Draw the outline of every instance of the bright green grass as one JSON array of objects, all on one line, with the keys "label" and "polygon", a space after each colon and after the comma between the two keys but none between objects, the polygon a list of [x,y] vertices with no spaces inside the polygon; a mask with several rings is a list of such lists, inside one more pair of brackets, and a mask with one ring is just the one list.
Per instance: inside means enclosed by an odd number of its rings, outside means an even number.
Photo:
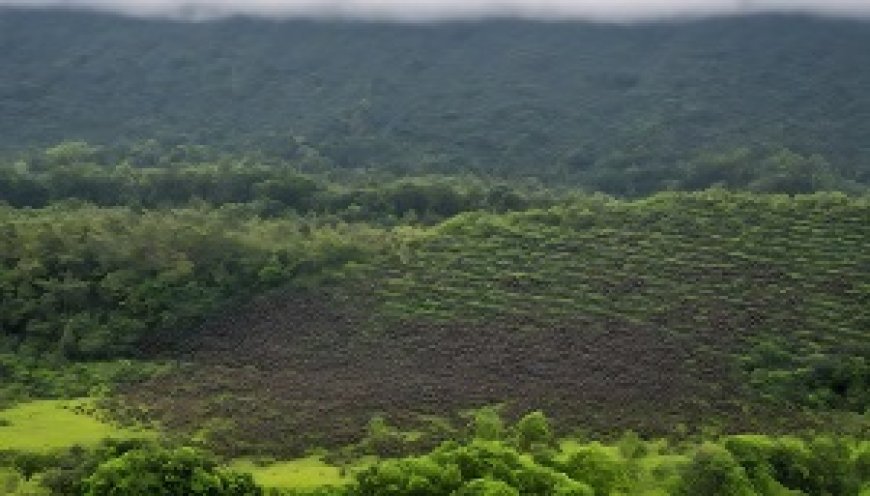
[{"label": "bright green grass", "polygon": [[242,472],[251,473],[258,484],[267,488],[290,489],[305,489],[326,486],[344,485],[349,481],[348,477],[342,475],[341,470],[337,467],[326,463],[316,456],[294,460],[277,462],[263,466],[259,465],[248,459],[235,460],[230,464],[230,468]]},{"label": "bright green grass", "polygon": [[80,407],[85,411],[90,410],[91,400],[44,400],[21,403],[12,408],[0,412],[0,450],[15,450],[39,452],[79,445],[85,446],[94,445],[105,438],[139,438],[152,436],[152,432],[140,429],[122,428],[100,420],[89,414],[77,412],[75,407]]}]

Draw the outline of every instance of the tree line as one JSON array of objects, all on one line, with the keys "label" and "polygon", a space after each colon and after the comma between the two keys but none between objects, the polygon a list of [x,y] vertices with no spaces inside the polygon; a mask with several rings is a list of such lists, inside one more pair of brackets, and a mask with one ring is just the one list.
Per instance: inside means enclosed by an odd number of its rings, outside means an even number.
[{"label": "tree line", "polygon": [[548,418],[540,411],[525,414],[513,425],[506,425],[495,408],[486,407],[472,413],[466,436],[449,440],[427,453],[382,459],[355,473],[345,485],[323,487],[311,490],[281,490],[260,487],[250,475],[225,468],[217,458],[200,449],[151,441],[107,441],[94,448],[76,448],[43,454],[0,451],[0,465],[15,470],[0,480],[14,494],[77,496],[149,495],[278,496],[575,496],[664,494],[675,496],[749,496],[852,495],[867,489],[870,482],[870,444],[850,438],[738,435],[689,440],[676,444],[661,440],[644,440],[629,432],[612,442],[559,440],[555,435]]},{"label": "tree line", "polygon": [[0,201],[14,207],[40,208],[63,200],[77,200],[101,206],[128,206],[147,209],[184,206],[196,203],[214,205],[243,204],[259,215],[276,216],[290,212],[304,214],[335,215],[348,221],[399,222],[404,220],[433,222],[464,211],[485,210],[501,212],[551,204],[554,192],[538,187],[525,187],[498,180],[486,181],[481,178],[428,175],[405,177],[383,174],[374,178],[337,180],[342,174],[306,173],[302,163],[261,161],[258,157],[228,157],[215,154],[183,156],[176,162],[170,149],[149,165],[139,165],[136,149],[119,154],[80,142],[66,142],[0,167]]}]

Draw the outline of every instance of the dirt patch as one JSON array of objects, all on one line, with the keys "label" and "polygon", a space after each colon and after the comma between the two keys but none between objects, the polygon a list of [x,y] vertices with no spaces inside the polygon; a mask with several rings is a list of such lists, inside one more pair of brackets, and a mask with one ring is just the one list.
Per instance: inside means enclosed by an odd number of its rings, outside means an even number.
[{"label": "dirt patch", "polygon": [[[184,339],[157,339],[146,348],[146,354],[177,358],[184,364],[172,372],[122,392],[125,401],[145,407],[168,427],[192,433],[205,426],[213,430],[210,440],[219,449],[239,452],[264,450],[290,452],[316,445],[341,445],[358,440],[372,414],[383,413],[397,423],[411,423],[418,414],[451,415],[462,409],[505,401],[513,412],[542,409],[565,424],[594,430],[631,429],[657,434],[673,430],[675,425],[736,410],[736,399],[742,395],[728,359],[718,358],[734,341],[731,332],[707,332],[704,341],[669,333],[653,326],[585,320],[581,317],[529,331],[530,323],[496,319],[487,324],[396,322],[373,329],[365,315],[365,306],[342,303],[327,295],[283,293],[257,299],[235,312],[214,320]],[[216,419],[231,419],[231,426]]]}]

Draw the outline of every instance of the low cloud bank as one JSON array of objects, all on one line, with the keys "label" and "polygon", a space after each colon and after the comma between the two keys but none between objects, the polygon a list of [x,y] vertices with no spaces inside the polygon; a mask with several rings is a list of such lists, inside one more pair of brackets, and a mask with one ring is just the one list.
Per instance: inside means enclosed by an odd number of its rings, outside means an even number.
[{"label": "low cloud bank", "polygon": [[762,12],[795,12],[837,16],[870,18],[870,0],[0,0],[0,6],[81,8],[152,17],[210,18],[238,14],[266,17],[325,17],[422,21],[500,17],[517,17],[537,19],[583,19],[609,21],[631,21],[680,17],[697,17]]}]

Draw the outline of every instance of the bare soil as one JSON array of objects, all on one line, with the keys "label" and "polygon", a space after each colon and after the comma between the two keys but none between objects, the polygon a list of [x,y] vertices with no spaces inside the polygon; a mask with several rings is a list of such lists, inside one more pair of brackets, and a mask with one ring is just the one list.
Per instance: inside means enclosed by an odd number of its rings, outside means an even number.
[{"label": "bare soil", "polygon": [[613,321],[597,322],[579,317],[536,329],[533,321],[494,320],[486,324],[395,322],[372,327],[364,298],[354,299],[357,303],[341,302],[329,295],[285,292],[261,297],[203,325],[197,332],[156,338],[143,349],[146,356],[178,359],[180,365],[173,371],[122,391],[123,402],[144,408],[168,428],[187,433],[201,432],[218,451],[292,453],[315,445],[339,446],[360,440],[370,416],[380,413],[399,425],[412,426],[420,414],[450,417],[463,409],[504,402],[513,413],[541,408],[561,424],[604,433],[628,428],[648,434],[668,434],[681,425],[722,416],[738,418],[744,392],[726,355],[737,339],[728,322],[699,336],[673,335],[658,327]]}]

